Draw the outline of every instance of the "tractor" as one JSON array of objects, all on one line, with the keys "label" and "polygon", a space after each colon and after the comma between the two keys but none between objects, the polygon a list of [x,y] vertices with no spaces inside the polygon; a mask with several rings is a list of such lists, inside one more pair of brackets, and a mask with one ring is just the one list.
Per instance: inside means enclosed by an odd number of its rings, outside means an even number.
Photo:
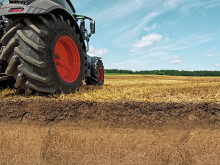
[{"label": "tractor", "polygon": [[[1,0],[0,17],[0,85],[12,85],[14,88],[23,90],[27,96],[33,93],[47,93],[51,94],[56,93],[69,93],[77,91],[82,85],[84,80],[86,85],[103,85],[104,81],[104,68],[103,63],[100,57],[92,57],[88,55],[89,47],[89,42],[91,35],[95,33],[95,22],[92,18],[82,15],[77,15],[73,5],[70,0]],[[90,30],[88,31],[86,24],[90,22]]]}]

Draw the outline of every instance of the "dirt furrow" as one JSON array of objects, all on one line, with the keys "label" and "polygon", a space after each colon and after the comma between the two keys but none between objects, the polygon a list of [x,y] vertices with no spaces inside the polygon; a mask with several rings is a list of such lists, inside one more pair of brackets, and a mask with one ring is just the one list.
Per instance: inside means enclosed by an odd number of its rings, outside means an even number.
[{"label": "dirt furrow", "polygon": [[147,102],[143,103],[133,102],[107,102],[103,103],[85,102],[65,101],[43,100],[28,100],[24,101],[0,101],[0,122],[5,122],[16,123],[18,122],[34,124],[55,124],[65,122],[78,124],[83,123],[101,123],[106,125],[124,128],[131,127],[139,128],[150,127],[176,126],[179,127],[201,127],[210,126],[218,128],[220,124],[220,104],[216,103],[157,103]]}]

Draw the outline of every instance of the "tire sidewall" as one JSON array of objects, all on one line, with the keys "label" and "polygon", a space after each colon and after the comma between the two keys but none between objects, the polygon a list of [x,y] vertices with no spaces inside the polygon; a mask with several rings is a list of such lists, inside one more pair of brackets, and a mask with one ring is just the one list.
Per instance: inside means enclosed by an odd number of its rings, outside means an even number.
[{"label": "tire sidewall", "polygon": [[[58,91],[59,92],[63,92],[65,93],[77,90],[82,84],[83,77],[84,73],[84,51],[82,48],[81,43],[76,33],[73,32],[75,31],[68,26],[63,25],[62,27],[57,26],[55,30],[54,28],[54,34],[52,31],[51,36],[49,33],[49,37],[50,37],[47,47],[48,45],[49,51],[50,63],[52,70],[51,69],[53,77],[57,83]],[[71,83],[64,81],[58,72],[58,71],[56,67],[55,62],[54,52],[56,44],[59,38],[63,36],[67,36],[71,38],[74,42],[77,47],[80,57],[80,70],[79,74],[77,78],[74,82]],[[51,45],[48,44],[52,43],[51,44]]]}]

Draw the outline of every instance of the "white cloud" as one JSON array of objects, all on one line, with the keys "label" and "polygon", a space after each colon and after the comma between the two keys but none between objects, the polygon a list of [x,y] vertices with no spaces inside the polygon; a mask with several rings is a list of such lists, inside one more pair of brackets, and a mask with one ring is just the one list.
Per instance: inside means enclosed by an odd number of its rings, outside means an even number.
[{"label": "white cloud", "polygon": [[[168,38],[167,41],[172,41],[170,42],[165,42],[168,44],[157,46],[159,47],[154,47],[147,50],[149,51],[165,51],[163,52],[172,51],[177,51],[187,49],[198,46],[199,45],[210,41],[213,40],[214,36],[213,34],[199,34],[195,33],[197,34],[193,34],[174,40],[171,39],[171,40],[167,37]],[[165,41],[167,40],[165,39],[164,39]]]},{"label": "white cloud", "polygon": [[179,59],[180,57],[180,55],[176,55],[166,54],[167,55],[163,55],[163,57],[159,58],[160,61],[171,60]]},{"label": "white cloud", "polygon": [[179,23],[179,19],[178,19],[171,21],[165,20],[164,23],[165,23],[172,26],[177,25],[175,24]]},{"label": "white cloud", "polygon": [[106,48],[95,48],[95,47],[91,45],[90,48],[89,52],[88,50],[88,55],[93,56],[103,57],[105,55],[109,53],[108,49]]},{"label": "white cloud", "polygon": [[208,54],[203,57],[213,57],[215,55],[211,54]]},{"label": "white cloud", "polygon": [[[118,34],[114,42],[117,45],[121,45],[121,44],[126,42],[135,40],[136,36],[137,36],[141,33],[148,23],[157,17],[162,13],[158,12],[152,12],[147,14],[146,14],[138,23],[134,21],[135,22],[131,22],[131,21],[125,26],[129,26],[125,28],[127,29],[123,29],[125,30],[119,33]],[[131,42],[130,44],[132,44]]]},{"label": "white cloud", "polygon": [[158,25],[155,23],[150,27],[146,27],[144,30],[149,32],[150,31],[151,31],[157,28]]},{"label": "white cloud", "polygon": [[[95,15],[96,20],[99,22],[99,20],[105,22],[106,24],[106,21],[113,20],[115,20],[111,22],[116,22],[114,21],[125,17],[126,16],[130,15],[136,12],[141,8],[143,7],[145,2],[141,0],[134,0],[136,1],[131,1],[127,2],[123,1],[117,1],[113,3],[115,4],[107,7],[108,8],[100,9],[99,7],[99,11],[95,11],[100,13],[97,16],[97,13],[94,13]],[[103,15],[106,18],[104,19],[103,20]],[[112,14],[109,14],[110,13]]]},{"label": "white cloud", "polygon": [[[158,61],[168,61],[168,63],[172,62],[173,63],[181,64],[183,62],[181,61],[176,61],[174,60],[178,60],[182,57],[187,55],[180,53],[182,52],[177,52],[177,51],[190,49],[199,46],[199,45],[210,41],[214,38],[212,34],[206,34],[194,33],[196,34],[192,34],[179,38],[175,39],[171,38],[166,40],[166,36],[163,35],[163,37],[162,41],[158,44],[152,45],[154,46],[139,49],[134,47],[133,48],[130,53],[135,57],[130,60],[125,61],[126,65],[128,64],[128,65],[132,63],[140,63],[138,64],[145,62],[147,66],[151,65],[152,62],[152,61],[156,59]],[[151,61],[149,60],[152,59]],[[151,62],[151,63],[147,63],[150,62]],[[180,66],[182,65],[177,65]]]},{"label": "white cloud", "polygon": [[180,3],[184,1],[185,0],[166,0],[165,2],[165,6],[170,8],[173,9],[177,8],[177,7]]},{"label": "white cloud", "polygon": [[152,33],[152,34],[144,36],[143,38],[142,36],[142,39],[136,43],[134,45],[135,48],[141,48],[148,47],[154,44],[154,43],[162,41],[163,37],[162,35],[154,33]]},{"label": "white cloud", "polygon": [[220,64],[217,64],[214,66],[219,67],[220,67]]},{"label": "white cloud", "polygon": [[174,64],[179,64],[183,62],[180,60],[174,60],[169,63]]},{"label": "white cloud", "polygon": [[106,68],[111,69],[122,69],[119,67],[123,67],[122,66],[118,64],[120,63],[117,63],[113,62],[112,64],[111,62],[109,66],[106,66]]},{"label": "white cloud", "polygon": [[220,1],[218,0],[209,0],[205,1],[205,0],[203,1],[199,0],[195,0],[193,1],[189,1],[190,3],[185,4],[187,5],[182,6],[180,10],[185,13],[187,13],[196,9],[202,8],[209,9],[220,6]]},{"label": "white cloud", "polygon": [[173,56],[174,59],[177,59],[181,56],[175,55],[177,56]]}]

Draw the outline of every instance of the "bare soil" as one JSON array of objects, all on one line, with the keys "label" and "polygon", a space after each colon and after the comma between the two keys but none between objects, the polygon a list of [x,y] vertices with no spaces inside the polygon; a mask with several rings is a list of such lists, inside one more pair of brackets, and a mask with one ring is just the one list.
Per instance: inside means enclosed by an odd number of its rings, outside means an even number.
[{"label": "bare soil", "polygon": [[0,164],[216,164],[220,164],[220,103],[173,103],[133,102],[102,102],[62,101],[46,99],[40,100],[28,99],[26,100],[12,100],[10,101],[0,100]]},{"label": "bare soil", "polygon": [[72,124],[87,123],[102,122],[108,124],[106,125],[122,128],[137,128],[160,127],[165,127],[170,126],[174,127],[173,122],[176,127],[182,129],[186,127],[204,127],[206,126],[215,128],[219,128],[220,124],[220,104],[216,103],[161,103],[143,102],[145,103],[137,102],[110,102],[98,103],[92,102],[58,101],[52,101],[48,99],[42,100],[33,100],[29,100],[21,101],[22,100],[14,101],[0,101],[0,121],[13,123],[38,124],[44,125],[61,123],[67,122],[67,123],[71,122]]}]

